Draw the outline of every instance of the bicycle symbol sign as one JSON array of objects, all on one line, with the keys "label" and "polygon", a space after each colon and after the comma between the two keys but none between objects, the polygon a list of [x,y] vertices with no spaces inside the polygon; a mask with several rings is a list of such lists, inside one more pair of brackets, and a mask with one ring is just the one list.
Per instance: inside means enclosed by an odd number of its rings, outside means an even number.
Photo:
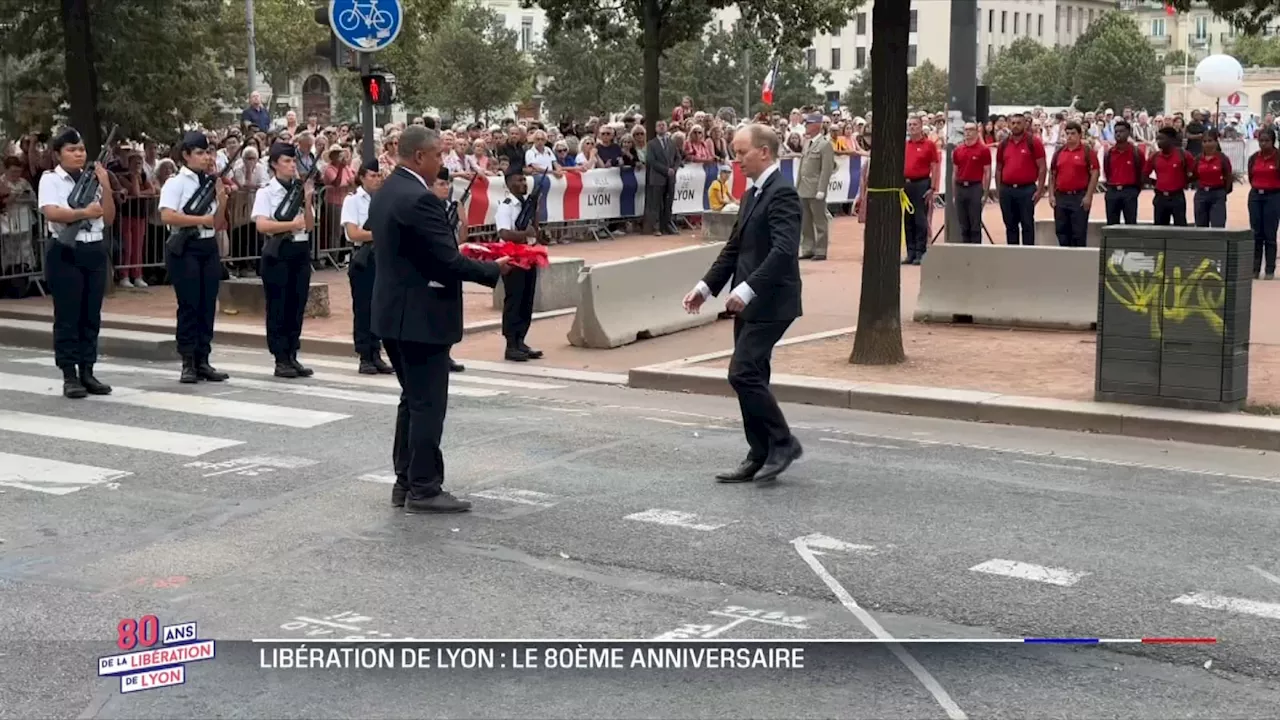
[{"label": "bicycle symbol sign", "polygon": [[335,35],[341,42],[357,52],[373,52],[384,49],[394,41],[402,26],[403,9],[399,0],[329,0],[329,18],[331,27]]}]

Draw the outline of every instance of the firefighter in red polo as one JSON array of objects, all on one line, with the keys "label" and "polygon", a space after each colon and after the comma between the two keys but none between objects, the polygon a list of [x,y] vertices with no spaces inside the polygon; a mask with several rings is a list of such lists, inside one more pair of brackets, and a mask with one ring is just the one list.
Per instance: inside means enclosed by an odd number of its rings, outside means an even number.
[{"label": "firefighter in red polo", "polygon": [[954,166],[953,179],[957,214],[962,240],[966,243],[982,243],[982,219],[983,203],[990,189],[992,159],[990,150],[980,139],[980,132],[976,123],[970,122],[964,125],[965,141],[953,149],[952,156]]},{"label": "firefighter in red polo", "polygon": [[1035,206],[1043,195],[1047,169],[1045,148],[1041,140],[1027,131],[1027,119],[1022,113],[1016,113],[1010,116],[1010,135],[998,144],[996,158],[996,174],[998,181],[998,196],[1006,231],[1006,242],[1010,245],[1035,245],[1034,219]]},{"label": "firefighter in red polo", "polygon": [[1105,152],[1103,163],[1106,186],[1105,199],[1106,221],[1108,225],[1118,225],[1123,218],[1124,224],[1133,225],[1137,223],[1138,198],[1141,192],[1145,157],[1141,148],[1130,141],[1131,126],[1126,120],[1117,120],[1114,127],[1115,144]]},{"label": "firefighter in red polo", "polygon": [[919,265],[927,249],[928,241],[928,225],[935,186],[936,171],[941,159],[936,143],[923,133],[922,120],[913,116],[908,121],[908,138],[906,143],[904,164],[905,192],[913,207],[907,222],[907,256],[903,264]]},{"label": "firefighter in red polo", "polygon": [[1154,224],[1158,226],[1170,225],[1187,226],[1186,200],[1185,193],[1195,175],[1195,160],[1181,147],[1178,131],[1170,126],[1159,130],[1157,134],[1157,144],[1159,151],[1147,159],[1143,177],[1155,176],[1155,196],[1153,200]]},{"label": "firefighter in red polo", "polygon": [[1089,215],[1100,171],[1096,153],[1082,142],[1082,127],[1078,122],[1067,122],[1064,129],[1066,141],[1064,146],[1055,152],[1050,167],[1048,195],[1054,213],[1056,234],[1061,247],[1085,247]]}]

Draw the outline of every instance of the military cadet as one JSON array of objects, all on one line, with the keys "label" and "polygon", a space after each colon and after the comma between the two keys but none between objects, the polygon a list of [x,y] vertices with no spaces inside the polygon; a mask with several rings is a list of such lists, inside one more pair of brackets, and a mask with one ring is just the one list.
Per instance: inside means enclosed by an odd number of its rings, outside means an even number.
[{"label": "military cadet", "polygon": [[1061,247],[1086,247],[1088,219],[1099,174],[1099,165],[1094,150],[1084,143],[1082,126],[1073,120],[1064,126],[1065,144],[1054,153],[1050,166],[1048,193],[1050,204],[1054,211],[1056,234]]},{"label": "military cadet", "polygon": [[1155,196],[1153,200],[1154,224],[1160,226],[1166,225],[1187,226],[1185,193],[1195,172],[1195,161],[1182,147],[1178,131],[1170,126],[1157,131],[1157,144],[1159,151],[1148,158],[1144,170],[1144,177],[1155,176]]},{"label": "military cadet", "polygon": [[1248,178],[1251,188],[1248,199],[1250,224],[1255,240],[1255,251],[1253,261],[1253,272],[1256,277],[1263,272],[1265,259],[1265,280],[1274,280],[1277,260],[1277,232],[1280,227],[1280,152],[1276,147],[1276,131],[1270,127],[1265,127],[1257,132],[1258,151],[1250,156],[1247,163]]},{"label": "military cadet", "polygon": [[[72,399],[111,394],[111,387],[97,380],[93,375],[101,317],[101,311],[107,279],[108,249],[103,241],[105,225],[114,223],[115,210],[107,168],[99,162],[91,169],[98,184],[97,199],[81,209],[72,209],[69,202],[73,191],[85,170],[86,148],[80,135],[75,129],[67,129],[51,140],[50,147],[59,164],[41,176],[38,191],[38,204],[53,237],[46,241],[45,272],[54,307],[53,329],[55,362],[64,375],[63,395]],[[54,239],[69,226],[77,226],[69,246]]]},{"label": "military cadet", "polygon": [[[438,174],[431,186],[431,192],[449,206],[454,202],[451,198],[452,191],[451,174],[448,168],[442,165]],[[464,243],[467,231],[465,219],[461,217],[461,208],[457,208],[459,217],[455,229],[455,240],[457,244]],[[449,362],[451,372],[465,372],[465,367],[450,357]]]},{"label": "military cadet", "polygon": [[[184,167],[177,174],[166,181],[161,191],[159,205],[161,221],[173,231],[192,228],[180,248],[166,250],[166,265],[177,301],[176,332],[177,349],[183,361],[180,382],[189,384],[204,380],[219,382],[227,380],[229,376],[213,368],[209,362],[219,288],[222,272],[216,235],[217,230],[225,230],[226,187],[220,178],[214,177],[215,159],[205,134],[191,131],[183,137],[180,148]],[[216,198],[206,215],[187,214],[187,205],[205,182],[216,182]]]},{"label": "military cadet", "polygon": [[373,255],[372,232],[365,229],[372,195],[382,183],[378,160],[366,161],[360,168],[357,177],[358,186],[355,192],[344,199],[341,212],[341,222],[347,238],[355,247],[348,269],[352,300],[354,348],[360,359],[358,372],[362,374],[393,374],[395,370],[382,359],[380,340],[372,333],[370,313],[376,268]]},{"label": "military cadet", "polygon": [[1193,199],[1193,213],[1195,225],[1199,227],[1225,228],[1227,213],[1226,205],[1227,197],[1233,189],[1233,170],[1230,160],[1221,150],[1218,131],[1210,129],[1201,133],[1199,143],[1202,151],[1196,161],[1195,169],[1197,189]]},{"label": "military cadet", "polygon": [[1132,225],[1137,223],[1138,198],[1142,188],[1142,173],[1145,161],[1142,149],[1130,141],[1131,129],[1130,123],[1123,119],[1115,121],[1114,130],[1115,144],[1104,153],[1103,166],[1106,185],[1105,204],[1107,224],[1116,226],[1123,219],[1124,224]]},{"label": "military cadet", "polygon": [[314,372],[300,363],[297,357],[311,273],[309,233],[314,229],[313,182],[306,182],[304,188],[304,202],[295,216],[288,220],[277,220],[275,215],[290,192],[302,179],[298,177],[295,161],[296,150],[294,146],[278,142],[270,148],[269,164],[275,176],[257,192],[251,214],[258,232],[265,236],[284,235],[275,257],[269,257],[270,239],[265,242],[260,272],[266,297],[266,331],[268,348],[276,360],[274,376],[285,378],[310,377]]},{"label": "military cadet", "polygon": [[[543,357],[543,353],[525,344],[525,338],[531,325],[537,278],[537,268],[524,269],[512,266],[509,273],[503,276],[504,294],[502,321],[502,331],[506,341],[505,360],[522,362]],[[527,180],[523,174],[513,174],[506,177],[508,194],[500,203],[495,214],[495,223],[499,239],[504,241],[533,244],[537,241],[536,219],[531,219],[523,229],[517,229],[517,221],[520,216],[527,191]]]}]

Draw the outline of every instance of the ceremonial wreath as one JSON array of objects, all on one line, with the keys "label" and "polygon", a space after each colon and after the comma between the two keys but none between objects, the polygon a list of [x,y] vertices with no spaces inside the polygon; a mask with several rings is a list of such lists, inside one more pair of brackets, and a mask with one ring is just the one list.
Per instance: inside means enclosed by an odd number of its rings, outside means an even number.
[{"label": "ceremonial wreath", "polygon": [[465,243],[459,246],[459,250],[464,256],[475,260],[486,261],[495,261],[500,258],[506,257],[510,258],[510,265],[524,269],[530,269],[547,267],[549,263],[546,247],[506,241],[488,243]]}]

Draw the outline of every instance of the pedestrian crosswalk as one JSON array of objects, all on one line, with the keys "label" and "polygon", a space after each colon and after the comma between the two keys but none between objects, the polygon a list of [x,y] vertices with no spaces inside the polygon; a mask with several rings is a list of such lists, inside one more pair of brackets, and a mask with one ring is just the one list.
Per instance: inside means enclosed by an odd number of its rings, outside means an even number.
[{"label": "pedestrian crosswalk", "polygon": [[[365,405],[363,412],[385,414],[399,403],[399,384],[394,376],[367,376],[355,374],[353,364],[334,359],[309,361],[321,370],[309,379],[275,380],[270,363],[253,364],[250,359],[218,365],[233,375],[229,382],[178,385],[178,363],[99,362],[95,366],[96,375],[113,385],[113,393],[72,402],[62,399],[62,380],[49,358],[21,353],[21,357],[0,357],[0,449],[0,486],[60,496],[113,482],[139,473],[140,466],[157,467],[150,459],[168,457],[199,458],[236,447],[254,448],[255,439],[280,435],[263,431],[274,427],[290,432],[343,427]],[[450,377],[450,396],[456,398],[492,399],[518,391],[562,389],[559,384],[473,375]],[[171,388],[160,380],[174,381]]]}]

